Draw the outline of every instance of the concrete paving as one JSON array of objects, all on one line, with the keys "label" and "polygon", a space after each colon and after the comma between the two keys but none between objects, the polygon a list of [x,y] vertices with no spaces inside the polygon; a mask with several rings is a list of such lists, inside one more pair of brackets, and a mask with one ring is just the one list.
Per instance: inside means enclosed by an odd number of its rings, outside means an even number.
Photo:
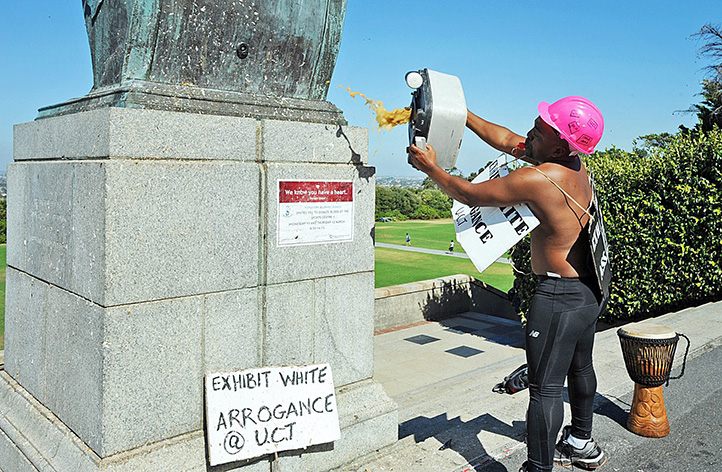
[{"label": "concrete paving", "polygon": [[[378,247],[387,248],[428,254],[441,255],[460,258],[469,259],[467,254],[459,252],[453,252],[441,250],[430,249],[418,247],[392,244],[376,242],[374,246]],[[509,264],[511,262],[506,258],[500,258],[495,262],[505,263]]]},{"label": "concrete paving", "polygon": [[375,245],[377,247],[387,248],[407,251],[414,252],[437,255],[444,255],[453,257],[469,259],[469,257],[466,253],[456,252],[452,253],[449,251],[430,249],[418,247],[392,244],[376,242]]},{"label": "concrete paving", "polygon": [[[399,442],[336,470],[347,472],[407,471],[427,472],[516,471],[525,457],[525,415],[528,398],[527,390],[512,396],[493,393],[491,387],[514,369],[525,362],[521,324],[480,313],[465,313],[455,318],[439,322],[428,322],[377,334],[375,338],[375,377],[399,406]],[[634,385],[626,371],[615,328],[597,332],[594,355],[598,384],[595,420],[603,423],[611,410],[626,418]],[[645,322],[667,326],[691,338],[690,359],[703,354],[712,347],[722,344],[722,301],[665,315]],[[615,433],[607,441],[627,441],[626,436],[635,436],[614,422]],[[678,374],[686,342],[680,340],[672,374]],[[566,412],[565,421],[569,421],[569,406],[565,403]],[[616,444],[607,444],[612,450]]]}]

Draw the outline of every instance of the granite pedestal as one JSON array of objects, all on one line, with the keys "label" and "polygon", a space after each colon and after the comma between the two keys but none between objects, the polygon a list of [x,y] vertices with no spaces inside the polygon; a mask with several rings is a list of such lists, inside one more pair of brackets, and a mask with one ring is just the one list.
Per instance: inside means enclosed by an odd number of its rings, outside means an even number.
[{"label": "granite pedestal", "polygon": [[[367,130],[340,125],[111,107],[51,117],[15,126],[15,162],[8,167],[8,252],[5,363],[0,379],[0,460],[6,470],[147,471],[208,470],[204,435],[203,378],[206,373],[256,367],[330,362],[333,370],[342,432],[337,442],[279,455],[283,472],[329,469],[397,440],[397,407],[372,379],[374,286],[373,230],[375,178],[367,162]],[[278,247],[278,180],[353,181],[353,242]],[[269,458],[217,467],[212,470],[269,471]]]}]

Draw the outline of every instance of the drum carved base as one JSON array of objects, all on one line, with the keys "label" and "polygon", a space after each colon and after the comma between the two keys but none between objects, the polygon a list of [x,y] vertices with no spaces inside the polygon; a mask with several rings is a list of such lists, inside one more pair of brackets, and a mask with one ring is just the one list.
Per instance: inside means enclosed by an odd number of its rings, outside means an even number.
[{"label": "drum carved base", "polygon": [[664,403],[662,386],[649,388],[640,385],[635,383],[634,397],[630,413],[627,422],[627,428],[631,431],[642,436],[649,437],[663,437],[668,435],[670,431],[666,409]]}]

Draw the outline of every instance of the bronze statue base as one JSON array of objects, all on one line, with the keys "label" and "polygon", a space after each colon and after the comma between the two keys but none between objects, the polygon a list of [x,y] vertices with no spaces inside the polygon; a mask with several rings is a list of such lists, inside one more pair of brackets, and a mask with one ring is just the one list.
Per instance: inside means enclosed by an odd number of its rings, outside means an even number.
[{"label": "bronze statue base", "polygon": [[121,85],[94,90],[82,97],[69,100],[60,104],[48,106],[40,109],[36,119],[45,118],[109,107],[139,108],[166,111],[173,111],[204,114],[306,122],[340,125],[347,125],[343,112],[330,102],[323,100],[311,100],[283,97],[278,97],[204,88],[190,85],[170,85],[134,79]]}]

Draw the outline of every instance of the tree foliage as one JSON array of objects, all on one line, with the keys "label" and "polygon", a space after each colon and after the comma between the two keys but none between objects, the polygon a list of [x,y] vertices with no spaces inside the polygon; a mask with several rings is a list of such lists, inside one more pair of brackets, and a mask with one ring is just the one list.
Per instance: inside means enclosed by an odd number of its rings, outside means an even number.
[{"label": "tree foliage", "polygon": [[452,199],[436,188],[411,189],[396,187],[387,188],[376,186],[376,218],[387,217],[403,220],[410,218],[417,219],[428,219],[447,218],[451,216]]},{"label": "tree foliage", "polygon": [[712,77],[715,81],[722,82],[722,29],[719,25],[715,25],[708,23],[701,28],[701,30],[691,36],[704,43],[698,50],[698,56],[706,57],[713,62],[705,68]]},{"label": "tree foliage", "polygon": [[686,112],[697,114],[698,122],[692,130],[688,130],[683,125],[679,128],[684,132],[708,132],[712,130],[716,127],[722,128],[722,81],[706,79],[702,81],[702,92],[698,95],[702,96],[702,102],[695,104]]},{"label": "tree foliage", "polygon": [[[703,43],[698,50],[698,56],[703,57],[710,60],[711,64],[704,68],[708,71],[708,77],[701,82],[702,90],[699,94],[702,98],[701,102],[693,105],[685,112],[697,114],[699,122],[691,132],[709,132],[716,126],[722,128],[722,29],[719,25],[707,24],[692,36]],[[685,132],[690,132],[685,127],[679,127]]]}]

